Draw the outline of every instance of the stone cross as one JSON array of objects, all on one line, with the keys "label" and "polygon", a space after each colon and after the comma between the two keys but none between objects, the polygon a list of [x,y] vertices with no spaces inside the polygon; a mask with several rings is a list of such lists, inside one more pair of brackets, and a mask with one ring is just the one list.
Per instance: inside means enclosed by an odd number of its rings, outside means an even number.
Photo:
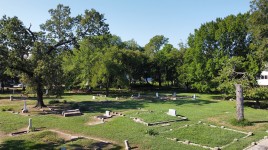
[{"label": "stone cross", "polygon": [[28,131],[29,133],[32,129],[32,119],[30,117],[29,119]]},{"label": "stone cross", "polygon": [[176,110],[174,109],[169,109],[168,115],[172,116],[176,116]]},{"label": "stone cross", "polygon": [[130,146],[129,145],[128,140],[126,140],[124,141],[125,145],[125,149],[127,150],[130,150]]}]

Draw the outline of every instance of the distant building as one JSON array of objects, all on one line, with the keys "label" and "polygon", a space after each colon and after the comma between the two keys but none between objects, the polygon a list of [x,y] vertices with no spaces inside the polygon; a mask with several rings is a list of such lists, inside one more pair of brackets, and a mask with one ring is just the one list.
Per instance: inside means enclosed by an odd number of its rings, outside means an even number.
[{"label": "distant building", "polygon": [[258,85],[264,86],[268,86],[268,71],[262,71],[262,72],[259,79],[257,81]]}]

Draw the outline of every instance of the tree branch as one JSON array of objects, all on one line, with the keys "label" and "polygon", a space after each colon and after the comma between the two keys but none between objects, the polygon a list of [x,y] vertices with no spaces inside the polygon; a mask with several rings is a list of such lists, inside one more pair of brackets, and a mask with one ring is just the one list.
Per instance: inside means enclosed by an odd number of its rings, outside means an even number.
[{"label": "tree branch", "polygon": [[55,45],[50,47],[46,53],[47,54],[49,54],[58,47],[63,45],[66,44],[70,43],[76,40],[76,38],[72,38],[72,39],[65,41],[60,41],[56,44]]}]

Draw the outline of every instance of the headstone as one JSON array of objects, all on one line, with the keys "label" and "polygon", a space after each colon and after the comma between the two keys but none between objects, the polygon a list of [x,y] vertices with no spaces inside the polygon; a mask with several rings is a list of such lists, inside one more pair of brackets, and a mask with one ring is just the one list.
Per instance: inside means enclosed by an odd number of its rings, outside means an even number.
[{"label": "headstone", "polygon": [[129,145],[128,140],[126,140],[124,141],[125,145],[125,149],[127,150],[130,150],[130,146]]},{"label": "headstone", "polygon": [[156,96],[158,99],[159,96],[158,92],[156,92]]},{"label": "headstone", "polygon": [[14,96],[10,95],[10,101],[13,101],[13,97]]},{"label": "headstone", "polygon": [[176,110],[174,109],[169,109],[168,115],[175,116],[176,116]]},{"label": "headstone", "polygon": [[15,94],[14,89],[13,87],[13,94]]},{"label": "headstone", "polygon": [[105,114],[105,116],[110,117],[110,111],[106,111]]},{"label": "headstone", "polygon": [[118,97],[116,97],[116,100],[118,100]]},{"label": "headstone", "polygon": [[29,119],[28,131],[29,133],[32,129],[32,119],[30,117]]},{"label": "headstone", "polygon": [[94,96],[91,98],[94,100],[97,98]]},{"label": "headstone", "polygon": [[196,94],[193,95],[193,100],[196,100]]},{"label": "headstone", "polygon": [[22,112],[23,113],[27,113],[28,111],[26,103],[26,100],[24,100],[24,106]]},{"label": "headstone", "polygon": [[140,98],[140,93],[138,93],[138,98]]},{"label": "headstone", "polygon": [[173,95],[173,97],[176,97],[176,92],[174,92]]},{"label": "headstone", "polygon": [[45,95],[48,95],[48,89],[46,89],[46,91]]}]

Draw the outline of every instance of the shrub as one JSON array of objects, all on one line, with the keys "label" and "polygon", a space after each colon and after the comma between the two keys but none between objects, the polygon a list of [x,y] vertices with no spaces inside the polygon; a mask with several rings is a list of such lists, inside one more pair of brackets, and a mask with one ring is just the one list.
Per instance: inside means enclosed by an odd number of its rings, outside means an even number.
[{"label": "shrub", "polygon": [[246,119],[245,119],[238,121],[237,119],[233,119],[229,122],[233,125],[236,126],[243,126],[241,127],[248,126],[252,126],[253,124],[249,121]]},{"label": "shrub", "polygon": [[146,131],[146,135],[147,134],[151,136],[155,136],[159,134],[158,132],[153,130],[154,129],[149,129]]},{"label": "shrub", "polygon": [[71,105],[71,109],[78,109],[79,107],[80,106],[76,103],[72,103]]},{"label": "shrub", "polygon": [[51,100],[50,99],[49,104],[53,104],[60,103],[59,100]]}]

